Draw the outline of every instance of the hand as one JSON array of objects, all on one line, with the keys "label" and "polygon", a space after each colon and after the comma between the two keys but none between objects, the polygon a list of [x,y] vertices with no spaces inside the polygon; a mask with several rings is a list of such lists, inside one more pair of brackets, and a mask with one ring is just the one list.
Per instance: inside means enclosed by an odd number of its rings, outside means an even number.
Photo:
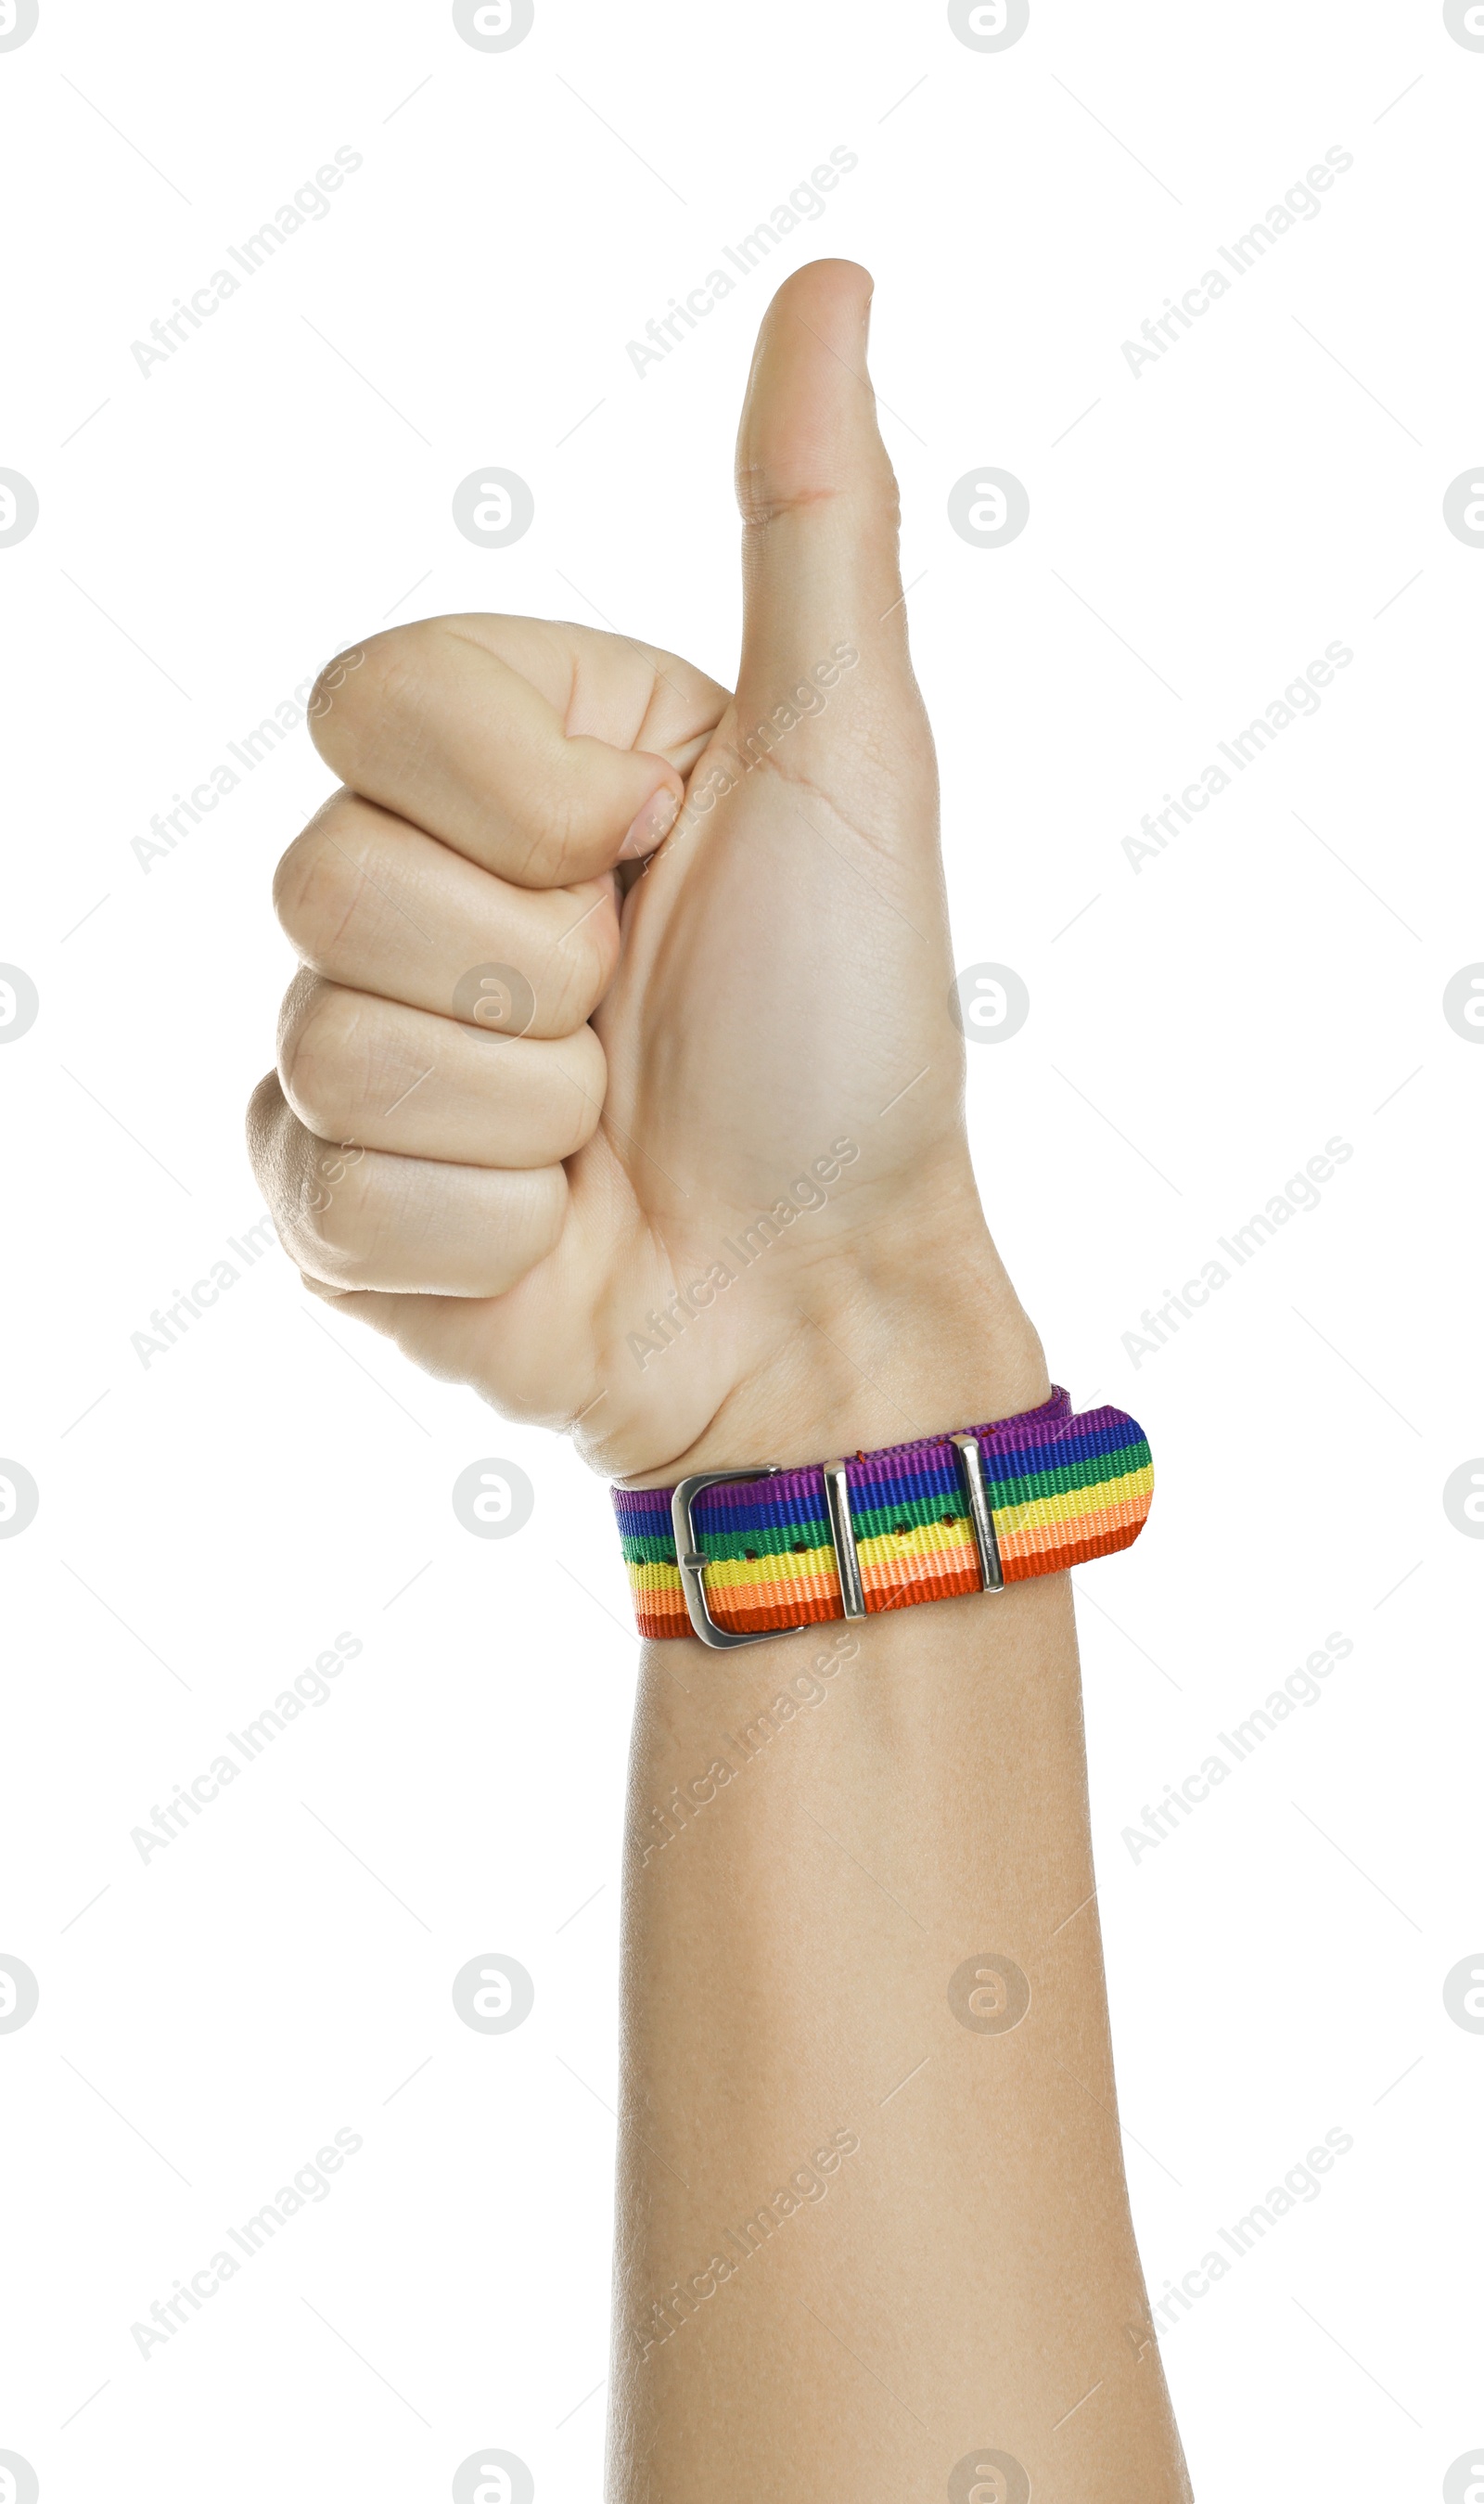
[{"label": "hand", "polygon": [[673,655],[566,624],[484,616],[447,617],[376,636],[327,672],[311,711],[319,750],[346,782],[284,856],[275,900],[304,965],[283,1006],[278,1063],[249,1112],[254,1162],[286,1247],[314,1290],[383,1330],[434,1374],[468,1381],[503,1412],[568,1430],[605,1474],[658,1482],[690,1466],[809,1461],[1014,1412],[1047,1396],[1042,1354],[984,1228],[962,1124],[963,1051],[953,1025],[931,738],[909,658],[896,547],[897,497],[864,364],[871,281],[855,264],[825,261],[791,277],[764,318],[742,421],[736,475],[744,527],[744,641],[735,695]]}]

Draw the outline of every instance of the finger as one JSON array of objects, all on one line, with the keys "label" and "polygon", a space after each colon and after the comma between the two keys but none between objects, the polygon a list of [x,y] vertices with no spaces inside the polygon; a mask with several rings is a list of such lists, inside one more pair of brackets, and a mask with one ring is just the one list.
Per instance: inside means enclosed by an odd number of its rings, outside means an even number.
[{"label": "finger", "polygon": [[787,280],[771,302],[758,336],[739,433],[736,486],[743,519],[744,632],[738,703],[828,668],[840,643],[860,653],[867,667],[903,665],[906,641],[899,621],[888,635],[879,632],[901,618],[896,482],[880,434],[866,356],[872,286],[869,273],[852,261],[827,261],[809,264]]},{"label": "finger", "polygon": [[465,630],[466,620],[422,621],[373,638],[358,649],[358,666],[332,665],[324,704],[317,689],[310,716],[319,751],[354,791],[424,828],[468,859],[523,887],[548,888],[587,878],[653,850],[673,822],[684,791],[681,774],[663,756],[618,747],[583,731],[569,735],[562,712],[518,669]]},{"label": "finger", "polygon": [[568,1204],[568,1184],[562,1165],[508,1171],[338,1147],[309,1131],[289,1107],[275,1074],[258,1088],[249,1108],[248,1136],[254,1167],[286,1251],[303,1271],[332,1288],[481,1299],[504,1294],[552,1251],[562,1234]]},{"label": "finger", "polygon": [[589,1026],[549,1042],[501,1034],[333,984],[305,970],[289,988],[280,1021],[278,1067],[285,1097],[302,1124],[318,1137],[413,1157],[494,1167],[522,1168],[557,1165],[585,1145],[598,1126],[606,1081],[604,1052]]},{"label": "finger", "polygon": [[685,775],[724,710],[729,692],[688,660],[621,633],[580,627],[564,620],[545,620],[485,612],[465,612],[446,622],[519,672],[557,711],[569,737],[584,733],[613,747],[659,755]]},{"label": "finger", "polygon": [[538,1038],[569,1034],[585,1023],[611,979],[619,952],[617,899],[609,877],[543,893],[499,881],[418,829],[345,791],[329,800],[285,853],[275,877],[274,897],[281,923],[304,962],[330,981],[439,1015],[498,1027],[504,1006],[506,1030]]}]

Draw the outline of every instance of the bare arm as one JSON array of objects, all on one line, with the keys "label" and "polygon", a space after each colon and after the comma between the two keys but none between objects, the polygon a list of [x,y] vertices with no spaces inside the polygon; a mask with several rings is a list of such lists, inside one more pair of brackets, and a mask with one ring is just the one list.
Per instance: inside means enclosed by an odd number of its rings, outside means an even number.
[{"label": "bare arm", "polygon": [[[1024,2504],[1015,2462],[1040,2504],[1173,2504],[1191,2493],[1148,2317],[1122,2172],[1090,1850],[1080,1690],[1069,1582],[1062,1576],[720,1654],[688,1641],[648,1647],[634,1745],[630,1812],[611,2494],[616,2504],[849,2497]],[[1002,1413],[983,1394],[962,1414]]]},{"label": "bare arm", "polygon": [[[892,480],[865,362],[870,281],[853,263],[818,262],[784,283],[762,325],[738,443],[745,629],[735,693],[669,651],[564,624],[474,614],[376,636],[327,672],[314,705],[316,742],[346,782],[284,857],[278,909],[302,959],[249,1123],[259,1174],[305,1283],[508,1413],[562,1429],[607,1477],[654,1487],[699,1468],[808,1462],[1022,1411],[1046,1396],[1043,1357],[985,1231],[965,1136],[931,738],[908,652]],[[633,1770],[615,2504],[821,2504],[840,2496],[1024,2504],[1018,2460],[1042,2504],[1163,2504],[1187,2491],[1156,2357],[1124,2339],[1143,2312],[1113,2111],[1069,1595],[1058,1582],[872,1618],[848,1653],[805,1637],[722,1658],[677,1642],[646,1664]],[[775,1209],[768,1258],[725,1271],[723,1246]],[[822,1165],[839,1187],[795,1190]]]}]

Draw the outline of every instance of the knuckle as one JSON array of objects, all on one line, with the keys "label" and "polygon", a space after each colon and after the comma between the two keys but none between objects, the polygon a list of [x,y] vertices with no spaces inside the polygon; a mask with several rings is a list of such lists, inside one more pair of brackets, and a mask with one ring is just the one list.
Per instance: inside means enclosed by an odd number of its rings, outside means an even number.
[{"label": "knuckle", "polygon": [[332,801],[292,843],[279,861],[273,880],[273,903],[281,927],[301,955],[312,961],[330,952],[355,912],[364,883],[356,860],[343,848],[353,833],[350,810]]},{"label": "knuckle", "polygon": [[306,1127],[287,1099],[278,1073],[270,1072],[253,1093],[247,1114],[248,1143],[252,1166],[286,1252],[312,1277],[340,1288],[355,1285],[364,1266],[367,1208],[375,1209],[374,1172],[379,1162],[361,1148],[335,1149]]},{"label": "knuckle", "polygon": [[399,741],[400,725],[421,711],[426,680],[427,625],[423,621],[366,639],[330,662],[316,681],[308,711],[312,735],[321,754],[340,772],[353,764],[365,765],[390,739]]},{"label": "knuckle", "polygon": [[[335,656],[317,676],[306,711],[312,739],[322,753],[329,753],[332,744],[337,746],[354,713],[354,697],[350,690],[358,673],[365,666],[366,646],[359,644]],[[332,721],[336,725],[333,736],[330,731]]]},{"label": "knuckle", "polygon": [[567,809],[560,798],[542,794],[537,810],[530,817],[516,816],[512,824],[522,849],[511,857],[505,873],[515,884],[534,889],[548,890],[572,884],[583,872],[576,860],[576,848]]},{"label": "knuckle", "polygon": [[616,974],[621,951],[621,928],[617,909],[593,915],[584,932],[586,954],[582,973],[583,989],[587,1004],[583,1014],[585,1021],[604,996]]},{"label": "knuckle", "polygon": [[611,981],[618,955],[617,917],[599,913],[551,956],[536,991],[541,1031],[562,1037],[584,1027]]},{"label": "knuckle", "polygon": [[354,996],[326,987],[311,993],[306,1002],[290,1011],[280,1048],[279,1072],[285,1097],[307,1129],[321,1139],[345,1130],[359,1096],[356,1034],[358,1019]]},{"label": "knuckle", "polygon": [[367,1199],[364,1192],[348,1185],[332,1191],[306,1191],[296,1215],[299,1234],[311,1247],[318,1267],[333,1285],[351,1285],[363,1275],[375,1244],[367,1239]]},{"label": "knuckle", "polygon": [[503,1176],[505,1206],[500,1230],[500,1246],[509,1284],[514,1283],[553,1251],[562,1233],[569,1202],[569,1186],[563,1165],[555,1163]]},{"label": "knuckle", "polygon": [[544,885],[582,883],[594,876],[594,855],[610,850],[604,821],[611,813],[611,792],[604,792],[606,759],[596,742],[578,736],[568,742],[561,774],[548,777],[540,793],[526,871]]},{"label": "knuckle", "polygon": [[356,1284],[367,1266],[368,1234],[375,1234],[372,1170],[375,1161],[362,1153],[353,1160],[340,1157],[301,1127],[293,1182],[280,1189],[278,1218],[302,1263],[328,1283],[342,1287]]},{"label": "knuckle", "polygon": [[774,460],[738,469],[737,490],[740,512],[747,530],[765,532],[775,521],[826,508],[838,501],[840,492],[834,484],[813,482],[803,466],[786,467]]},{"label": "knuckle", "polygon": [[246,1110],[245,1127],[250,1165],[260,1189],[271,1203],[280,1191],[282,1160],[282,1136],[288,1110],[276,1070],[268,1072],[252,1093]]},{"label": "knuckle", "polygon": [[607,1080],[606,1058],[600,1043],[587,1027],[580,1027],[557,1049],[562,1053],[564,1073],[569,1084],[564,1091],[563,1116],[568,1128],[568,1142],[559,1152],[563,1158],[577,1153],[595,1134],[601,1120]]}]

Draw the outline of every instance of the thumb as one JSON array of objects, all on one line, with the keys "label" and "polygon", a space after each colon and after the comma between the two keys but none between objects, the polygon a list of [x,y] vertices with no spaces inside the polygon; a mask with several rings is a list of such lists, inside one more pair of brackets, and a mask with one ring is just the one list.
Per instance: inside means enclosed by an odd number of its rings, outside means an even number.
[{"label": "thumb", "polygon": [[907,670],[897,544],[899,509],[895,478],[879,431],[865,357],[873,285],[869,272],[849,261],[819,261],[794,273],[774,296],[759,332],[740,427],[736,487],[743,521],[744,631],[738,701],[767,704],[789,692],[795,678],[826,665],[837,643],[859,649],[864,675]]}]

